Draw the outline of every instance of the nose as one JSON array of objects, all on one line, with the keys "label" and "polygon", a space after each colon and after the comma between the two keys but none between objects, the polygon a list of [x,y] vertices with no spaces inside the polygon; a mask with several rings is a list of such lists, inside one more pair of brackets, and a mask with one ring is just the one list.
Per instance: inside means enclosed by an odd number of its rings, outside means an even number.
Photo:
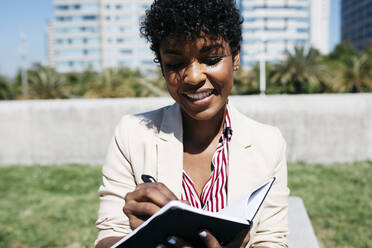
[{"label": "nose", "polygon": [[205,76],[204,66],[197,61],[194,61],[185,69],[184,74],[183,81],[188,84],[197,85],[206,80],[206,74]]}]

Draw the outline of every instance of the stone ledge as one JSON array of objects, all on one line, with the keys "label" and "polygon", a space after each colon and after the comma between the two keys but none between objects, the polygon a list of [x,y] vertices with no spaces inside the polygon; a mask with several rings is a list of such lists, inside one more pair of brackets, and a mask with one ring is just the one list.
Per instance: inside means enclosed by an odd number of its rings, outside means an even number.
[{"label": "stone ledge", "polygon": [[[40,164],[50,165],[71,163],[92,164],[101,164],[104,160],[109,142],[113,136],[114,128],[122,115],[142,112],[155,109],[173,103],[172,99],[168,97],[156,98],[95,99],[42,100],[20,101],[0,101],[0,165],[19,164],[25,165]],[[301,95],[245,96],[230,96],[230,102],[244,114],[258,121],[276,126],[281,130],[287,142],[287,160],[291,162],[302,161],[308,163],[342,163],[372,160],[372,93],[365,94],[337,94]]]},{"label": "stone ledge", "polygon": [[300,197],[291,196],[289,199],[289,207],[288,211],[289,225],[289,232],[290,232],[288,240],[289,242],[289,248],[319,248],[319,246],[310,220],[306,211],[306,209],[302,200]]}]

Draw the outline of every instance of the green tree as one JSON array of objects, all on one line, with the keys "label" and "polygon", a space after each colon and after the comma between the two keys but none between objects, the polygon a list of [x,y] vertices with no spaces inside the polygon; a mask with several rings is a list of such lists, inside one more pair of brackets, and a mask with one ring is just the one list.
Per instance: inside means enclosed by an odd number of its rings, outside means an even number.
[{"label": "green tree", "polygon": [[103,98],[126,97],[136,97],[136,91],[130,87],[128,79],[124,77],[118,69],[113,69],[111,68],[103,70],[101,74],[99,75],[97,80],[93,82],[90,88],[84,95],[84,97],[89,98],[99,98],[103,97]]},{"label": "green tree", "polygon": [[235,72],[234,79],[234,86],[231,93],[234,95],[259,94],[259,80],[260,82],[259,76],[260,74],[259,69],[259,65],[257,64],[248,70],[242,68]]},{"label": "green tree", "polygon": [[0,75],[0,100],[10,99],[12,96],[11,97],[10,83],[6,77],[2,75]]},{"label": "green tree", "polygon": [[353,92],[351,93],[372,91],[372,66],[371,57],[368,56],[367,53],[363,53],[359,55],[353,55],[350,57],[343,63],[338,64],[339,70],[333,70],[332,88],[337,92]]},{"label": "green tree", "polygon": [[87,69],[80,73],[74,72],[69,72],[63,75],[66,81],[66,82],[71,88],[72,95],[76,97],[82,97],[89,90],[90,90],[97,80],[98,80],[99,74],[96,72],[91,68],[87,68]]},{"label": "green tree", "polygon": [[159,87],[150,80],[146,78],[137,70],[132,70],[128,68],[120,68],[116,69],[110,68],[104,70],[93,83],[88,91],[83,96],[88,98],[107,97],[137,97],[158,96],[162,96],[167,95],[166,91]]},{"label": "green tree", "polygon": [[274,71],[272,76],[270,79],[270,83],[274,84],[278,84],[282,87],[285,93],[292,93],[296,94],[305,93],[311,93],[313,88],[317,87],[326,76],[327,70],[326,66],[323,62],[322,58],[317,50],[312,48],[307,49],[303,46],[295,46],[293,54],[286,50],[286,59],[282,62],[274,66]]},{"label": "green tree", "polygon": [[143,85],[151,90],[152,93],[157,96],[169,96],[165,80],[164,79],[162,72],[160,68],[158,68],[156,72],[156,76],[150,77],[147,78],[142,81]]},{"label": "green tree", "polygon": [[329,66],[330,70],[331,77],[329,77],[330,86],[334,92],[361,92],[372,91],[372,48],[368,48],[364,51],[359,51],[350,45],[343,43],[338,44],[334,50],[329,54],[327,62]]},{"label": "green tree", "polygon": [[339,43],[334,49],[328,56],[328,59],[332,61],[337,61],[341,63],[346,63],[349,61],[352,56],[356,56],[360,54],[361,53],[352,46],[346,43]]},{"label": "green tree", "polygon": [[30,70],[28,70],[29,95],[28,97],[34,99],[46,99],[63,98],[67,98],[71,96],[71,89],[66,83],[62,75],[61,75],[52,68],[47,66],[44,66],[39,63],[35,63]]}]

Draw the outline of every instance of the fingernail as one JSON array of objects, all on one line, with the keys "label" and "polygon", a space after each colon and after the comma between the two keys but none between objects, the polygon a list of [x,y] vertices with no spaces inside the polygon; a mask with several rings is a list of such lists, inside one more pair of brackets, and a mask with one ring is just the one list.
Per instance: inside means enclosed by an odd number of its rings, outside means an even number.
[{"label": "fingernail", "polygon": [[169,238],[168,241],[169,244],[174,245],[176,244],[176,240],[173,238]]},{"label": "fingernail", "polygon": [[199,233],[199,237],[200,236],[203,238],[207,237],[207,235],[206,231],[202,231]]}]

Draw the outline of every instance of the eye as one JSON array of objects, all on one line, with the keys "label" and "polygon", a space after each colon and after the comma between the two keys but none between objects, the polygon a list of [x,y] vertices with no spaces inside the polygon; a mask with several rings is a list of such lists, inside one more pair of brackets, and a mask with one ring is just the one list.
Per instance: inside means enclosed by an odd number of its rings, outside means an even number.
[{"label": "eye", "polygon": [[203,59],[202,60],[201,62],[206,64],[209,65],[214,65],[218,63],[222,60],[222,57],[220,56],[215,56],[211,57],[207,57]]},{"label": "eye", "polygon": [[179,71],[177,70],[183,69],[181,68],[185,65],[182,63],[165,63],[165,67],[169,70],[174,71]]},{"label": "eye", "polygon": [[181,69],[182,64],[180,63],[176,64],[165,64],[165,67],[170,70],[173,71],[175,71]]}]

